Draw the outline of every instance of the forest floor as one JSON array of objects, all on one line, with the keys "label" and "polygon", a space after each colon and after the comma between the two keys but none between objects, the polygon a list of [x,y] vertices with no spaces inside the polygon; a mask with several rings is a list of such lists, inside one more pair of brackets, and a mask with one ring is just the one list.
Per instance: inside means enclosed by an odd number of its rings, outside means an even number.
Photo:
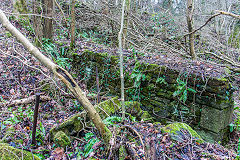
[{"label": "forest floor", "polygon": [[[0,102],[11,102],[18,99],[27,98],[34,95],[39,92],[43,95],[48,96],[51,100],[40,103],[37,133],[37,145],[34,149],[31,144],[31,135],[34,107],[34,102],[26,105],[14,105],[11,107],[0,107],[0,138],[4,137],[9,129],[13,127],[14,131],[11,136],[5,137],[7,142],[12,146],[37,153],[43,159],[76,159],[81,156],[83,160],[92,157],[100,159],[108,159],[104,154],[103,143],[99,140],[91,149],[86,150],[91,139],[86,139],[86,133],[96,133],[96,129],[92,128],[88,128],[84,130],[83,135],[73,139],[70,147],[62,148],[55,145],[50,139],[49,131],[53,126],[57,125],[66,120],[71,116],[82,111],[76,107],[76,100],[69,96],[63,85],[51,77],[51,73],[26,51],[22,45],[4,29],[0,23]],[[136,138],[142,139],[143,143],[149,143],[151,153],[159,159],[199,159],[203,160],[208,159],[235,159],[237,155],[239,134],[236,130],[230,134],[231,141],[224,147],[220,144],[200,143],[194,139],[189,133],[184,130],[181,131],[180,136],[177,140],[172,139],[170,135],[161,132],[161,125],[155,125],[151,123],[141,122],[134,122],[128,121],[125,125],[129,126],[130,130],[124,132],[117,136],[116,143],[121,143],[126,133]],[[216,65],[199,61],[190,61],[180,57],[175,57],[164,55],[146,55],[142,60],[164,65],[184,71],[186,70],[193,73],[203,74],[203,78],[210,75],[215,77],[227,73],[222,65]],[[90,40],[79,39],[77,43],[78,48],[77,53],[81,54],[83,50],[87,49],[97,52],[106,52],[110,54],[117,54],[117,50],[100,45]],[[135,141],[133,140],[128,143],[136,152],[135,155],[137,159],[144,159],[143,147],[139,140]],[[27,35],[28,31],[15,20],[11,22],[23,33]],[[42,90],[46,85],[50,86],[51,93]],[[96,102],[96,98],[88,96],[93,104]],[[114,132],[114,125],[124,126],[123,124],[118,123],[110,126]],[[124,53],[126,57],[133,52],[129,50]],[[141,135],[140,137],[134,133],[130,133],[131,129]],[[239,107],[238,99],[236,98],[236,107]],[[86,86],[79,84],[87,92]],[[129,159],[128,155],[125,155],[125,159]],[[96,138],[95,134],[92,138]],[[237,116],[232,117],[237,119]]]}]

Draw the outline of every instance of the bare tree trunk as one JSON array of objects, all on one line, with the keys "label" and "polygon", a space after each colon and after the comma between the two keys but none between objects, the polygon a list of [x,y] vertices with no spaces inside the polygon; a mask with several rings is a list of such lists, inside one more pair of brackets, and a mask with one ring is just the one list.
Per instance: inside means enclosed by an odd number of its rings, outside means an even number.
[{"label": "bare tree trunk", "polygon": [[[51,39],[52,39],[53,35],[53,19],[51,18],[44,18],[43,21],[44,21],[43,30],[43,34],[44,38]],[[53,17],[54,13],[54,0],[43,0],[43,14],[48,17]]]},{"label": "bare tree trunk", "polygon": [[71,38],[70,49],[73,49],[75,46],[75,22],[76,24],[75,15],[75,0],[72,0],[72,2],[71,6],[72,4],[71,9]]},{"label": "bare tree trunk", "polygon": [[[188,0],[187,3],[187,21],[189,33],[190,33],[194,30],[193,27],[193,14],[194,8],[193,1],[195,0]],[[194,33],[193,33],[189,35],[189,40],[190,54],[192,58],[192,59],[196,59],[196,56],[194,46]]]},{"label": "bare tree trunk", "polygon": [[124,18],[124,26],[123,31],[122,44],[122,48],[125,49],[127,48],[126,44],[127,32],[129,20],[128,17],[130,9],[131,0],[126,0],[126,6]]},{"label": "bare tree trunk", "polygon": [[[33,16],[33,26],[35,34],[35,43],[38,47],[41,46],[43,34],[43,31],[42,18],[38,16]],[[33,10],[34,14],[41,15],[42,13],[42,9],[41,0],[33,0]]]},{"label": "bare tree trunk", "polygon": [[122,113],[122,117],[124,121],[125,118],[125,112],[124,97],[124,81],[123,66],[123,58],[122,43],[122,39],[124,20],[124,16],[125,4],[125,0],[123,0],[122,5],[122,13],[121,22],[121,26],[118,37],[119,45],[120,62],[120,71],[121,87],[121,101]]},{"label": "bare tree trunk", "polygon": [[13,35],[17,38],[18,41],[22,43],[25,48],[36,58],[44,65],[53,72],[53,74],[61,80],[68,88],[82,105],[88,114],[93,123],[100,133],[102,137],[107,146],[112,135],[111,132],[105,125],[97,112],[94,107],[87,98],[84,94],[83,92],[75,81],[69,73],[64,69],[52,62],[49,58],[44,55],[34,46],[32,44],[28,39],[11,24],[0,8],[0,21],[5,28]]}]

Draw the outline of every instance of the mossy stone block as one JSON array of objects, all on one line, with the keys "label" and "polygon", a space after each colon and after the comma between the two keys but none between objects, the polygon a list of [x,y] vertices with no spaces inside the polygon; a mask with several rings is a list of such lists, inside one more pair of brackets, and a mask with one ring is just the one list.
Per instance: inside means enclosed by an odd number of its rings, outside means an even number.
[{"label": "mossy stone block", "polygon": [[141,106],[140,108],[140,103],[136,101],[127,101],[125,102],[126,112],[130,113],[133,117],[134,116],[137,117],[141,115],[142,111]]},{"label": "mossy stone block", "polygon": [[229,142],[229,127],[224,128],[223,130],[221,130],[217,133],[202,129],[200,129],[196,130],[199,135],[206,141],[210,143],[222,142],[223,145],[227,143],[225,142]]},{"label": "mossy stone block", "polygon": [[200,127],[211,131],[217,133],[221,130],[228,126],[231,121],[233,111],[233,107],[229,107],[222,110],[217,109],[206,106],[202,108],[201,116],[200,121]]},{"label": "mossy stone block", "polygon": [[118,97],[113,97],[115,98],[112,98],[108,100],[102,102],[97,105],[96,108],[97,112],[100,114],[101,118],[105,119],[106,118],[110,115],[111,115],[120,109],[120,100],[119,102]]},{"label": "mossy stone block", "polygon": [[3,160],[17,160],[22,159],[22,156],[24,160],[42,160],[37,156],[35,155],[30,152],[20,149],[18,149],[8,145],[9,144],[4,143],[0,143],[0,158]]},{"label": "mossy stone block", "polygon": [[67,120],[60,124],[60,125],[53,127],[50,131],[50,136],[51,138],[55,137],[56,133],[60,131],[62,131],[69,136],[72,135],[77,134],[83,127],[87,127],[82,125],[90,125],[90,124],[89,120],[85,119],[87,118],[87,113],[84,111],[78,114],[74,115]]},{"label": "mossy stone block", "polygon": [[56,133],[53,139],[54,143],[55,143],[59,146],[65,148],[66,146],[70,146],[70,138],[62,131],[60,131]]},{"label": "mossy stone block", "polygon": [[154,122],[154,118],[149,114],[150,113],[146,111],[142,111],[142,115],[141,115],[140,119],[144,121],[149,121]]},{"label": "mossy stone block", "polygon": [[164,133],[168,133],[172,136],[170,137],[175,137],[180,133],[182,129],[184,129],[188,131],[188,133],[190,133],[192,137],[200,142],[204,142],[203,141],[200,135],[188,125],[185,123],[173,123],[171,124],[170,124],[162,128],[161,129],[162,132]]},{"label": "mossy stone block", "polygon": [[224,100],[211,101],[209,105],[213,107],[214,108],[219,109],[222,110],[220,109],[231,108],[234,104],[234,102],[230,99],[229,101],[229,97],[225,97],[227,98]]},{"label": "mossy stone block", "polygon": [[172,94],[173,96],[173,92],[163,89],[159,89],[156,94],[157,94],[157,96],[169,99],[173,98]]}]

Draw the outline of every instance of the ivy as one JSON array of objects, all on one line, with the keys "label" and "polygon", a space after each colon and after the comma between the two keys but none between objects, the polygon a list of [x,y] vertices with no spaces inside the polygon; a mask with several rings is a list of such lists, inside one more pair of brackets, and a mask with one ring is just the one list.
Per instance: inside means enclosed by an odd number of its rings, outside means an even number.
[{"label": "ivy", "polygon": [[195,89],[188,87],[187,86],[187,82],[185,82],[181,80],[178,78],[177,79],[177,84],[178,82],[177,90],[173,93],[173,97],[177,97],[178,96],[180,101],[184,103],[184,105],[187,100],[188,92],[197,93]]}]

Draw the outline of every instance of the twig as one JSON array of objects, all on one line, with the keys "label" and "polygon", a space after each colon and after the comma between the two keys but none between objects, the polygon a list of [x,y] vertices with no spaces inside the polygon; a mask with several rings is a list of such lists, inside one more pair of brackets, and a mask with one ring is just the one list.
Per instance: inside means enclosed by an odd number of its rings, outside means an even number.
[{"label": "twig", "polygon": [[205,51],[205,53],[211,54],[212,55],[216,57],[229,63],[234,66],[239,67],[240,67],[240,64],[237,63],[232,60],[228,57],[224,56],[225,55],[220,56],[212,52]]},{"label": "twig", "polygon": [[55,3],[60,10],[62,14],[65,21],[66,25],[68,24],[67,21],[67,20],[61,7],[58,3],[57,0],[53,0],[55,1]]},{"label": "twig", "polygon": [[141,136],[135,129],[130,126],[126,125],[124,125],[119,128],[121,129],[126,128],[130,129],[138,136],[143,147],[144,149],[144,144]]},{"label": "twig", "polygon": [[215,14],[208,19],[202,26],[197,29],[196,29],[193,31],[189,33],[182,36],[183,37],[185,37],[196,32],[200,30],[205,26],[214,18],[217,16],[221,15],[222,14],[219,13]]},{"label": "twig", "polygon": [[210,17],[205,23],[205,24],[202,25],[202,26],[195,30],[189,33],[184,35],[183,37],[187,36],[196,32],[200,30],[205,26],[214,18],[220,15],[225,15],[240,19],[240,15],[234,14],[229,12],[216,10],[216,12],[220,12],[218,13],[217,13]]},{"label": "twig", "polygon": [[216,10],[216,12],[219,12],[219,14],[230,16],[236,18],[240,19],[240,15],[239,15],[232,13],[229,12]]},{"label": "twig", "polygon": [[9,13],[11,12],[2,11],[6,14],[8,14],[22,16],[35,16],[44,18],[49,19],[54,19],[54,17],[42,16],[44,15],[36,14],[29,14],[31,13],[26,14],[14,13]]}]

